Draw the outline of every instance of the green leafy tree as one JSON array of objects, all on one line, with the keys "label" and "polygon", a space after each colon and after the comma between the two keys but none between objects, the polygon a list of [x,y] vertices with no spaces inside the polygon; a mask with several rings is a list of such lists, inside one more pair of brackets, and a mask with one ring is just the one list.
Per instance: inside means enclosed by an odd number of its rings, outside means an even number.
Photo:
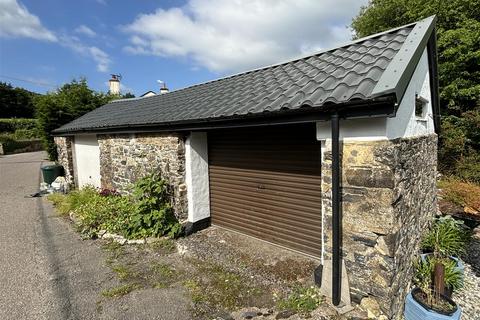
[{"label": "green leafy tree", "polygon": [[34,111],[33,98],[36,94],[22,88],[15,88],[10,83],[0,82],[0,118],[34,118]]},{"label": "green leafy tree", "polygon": [[435,14],[437,18],[437,28],[440,98],[442,117],[442,132],[440,138],[439,167],[442,172],[456,175],[463,179],[480,183],[480,175],[478,163],[480,159],[480,8],[480,0],[371,0],[368,5],[362,7],[359,14],[353,20],[351,26],[355,33],[355,37],[362,37],[413,22]]},{"label": "green leafy tree", "polygon": [[112,96],[97,92],[89,88],[85,79],[79,79],[66,84],[54,92],[50,92],[42,96],[38,96],[34,101],[36,108],[36,113],[45,147],[51,160],[56,160],[57,156],[57,152],[51,131],[105,104],[111,100]]}]

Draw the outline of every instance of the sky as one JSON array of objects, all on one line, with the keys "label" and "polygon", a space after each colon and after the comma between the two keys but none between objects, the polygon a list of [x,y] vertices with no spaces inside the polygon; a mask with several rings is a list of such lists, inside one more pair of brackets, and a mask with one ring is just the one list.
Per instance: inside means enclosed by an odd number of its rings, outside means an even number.
[{"label": "sky", "polygon": [[86,78],[90,87],[96,90],[107,92],[110,74],[122,74],[121,87],[122,93],[130,92],[138,96],[150,90],[158,92],[159,87],[158,80],[164,81],[170,90],[174,90],[256,68],[285,61],[344,43],[353,37],[348,25],[367,0],[186,0],[182,1],[164,0],[84,0],[76,1],[54,0],[0,0],[0,80],[39,93],[53,91],[63,84],[82,77]]}]

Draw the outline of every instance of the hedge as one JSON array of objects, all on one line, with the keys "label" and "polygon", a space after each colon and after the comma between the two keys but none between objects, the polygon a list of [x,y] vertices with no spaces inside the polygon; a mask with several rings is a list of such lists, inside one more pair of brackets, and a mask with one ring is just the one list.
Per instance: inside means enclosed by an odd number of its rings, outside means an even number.
[{"label": "hedge", "polygon": [[0,132],[14,132],[18,130],[37,130],[38,126],[38,122],[37,119],[14,118],[13,118],[8,118],[10,119],[0,119]]},{"label": "hedge", "polygon": [[16,140],[12,138],[12,137],[8,135],[4,135],[0,134],[0,154],[8,154],[21,152],[25,152],[38,151],[43,149],[40,139],[30,140]]}]

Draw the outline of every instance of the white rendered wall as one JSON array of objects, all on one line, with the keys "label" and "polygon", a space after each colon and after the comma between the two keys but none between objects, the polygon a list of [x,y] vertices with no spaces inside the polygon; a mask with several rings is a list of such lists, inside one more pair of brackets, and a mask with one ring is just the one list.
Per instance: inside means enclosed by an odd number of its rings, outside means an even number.
[{"label": "white rendered wall", "polygon": [[191,132],[186,141],[185,148],[186,176],[188,207],[188,222],[195,222],[210,217],[209,181],[208,166],[208,153],[207,132]]},{"label": "white rendered wall", "polygon": [[[432,113],[427,51],[425,49],[421,57],[399,106],[395,117],[391,118],[378,118],[362,119],[340,120],[340,138],[350,140],[379,140],[401,138],[405,138],[430,134],[434,133],[433,112]],[[330,121],[317,122],[317,139],[320,140],[330,139],[331,135]],[[427,100],[425,117],[419,119],[415,114],[415,95],[417,94]]]},{"label": "white rendered wall", "polygon": [[100,187],[100,151],[96,135],[76,135],[74,139],[74,156],[76,175],[78,186],[80,189],[86,185],[92,185],[96,187]]},{"label": "white rendered wall", "polygon": [[[413,75],[397,111],[396,117],[387,119],[387,138],[392,139],[402,137],[409,137],[420,136],[434,133],[433,112],[432,113],[429,73],[427,51],[425,49]],[[426,111],[425,117],[421,118],[417,118],[415,114],[415,95],[417,94],[427,100]]]}]

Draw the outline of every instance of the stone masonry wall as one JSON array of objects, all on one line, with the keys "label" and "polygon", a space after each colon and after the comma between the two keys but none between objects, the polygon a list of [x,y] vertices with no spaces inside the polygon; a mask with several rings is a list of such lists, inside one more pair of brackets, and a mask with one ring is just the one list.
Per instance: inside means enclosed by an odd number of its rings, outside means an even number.
[{"label": "stone masonry wall", "polygon": [[187,203],[185,179],[185,156],[184,137],[176,134],[144,133],[146,134],[124,134],[98,135],[98,139],[100,150],[100,164],[101,184],[103,188],[115,189],[123,193],[127,192],[132,184],[140,178],[155,172],[159,172],[164,179],[173,187],[173,204],[175,211],[180,219],[186,218],[187,212]]},{"label": "stone masonry wall", "polygon": [[[418,252],[421,236],[436,211],[436,187],[437,141],[436,135],[404,139],[397,139],[389,141],[346,141],[342,146],[342,202],[343,224],[343,258],[348,272],[352,299],[357,302],[374,309],[378,309],[389,318],[398,319],[402,315],[404,299],[409,289],[413,271],[412,262]],[[325,247],[327,258],[331,252],[331,143],[327,140],[322,167],[322,205],[324,209],[325,234],[326,238]]]},{"label": "stone masonry wall", "polygon": [[72,147],[73,141],[73,137],[67,136],[69,137],[54,137],[54,141],[57,147],[58,158],[57,162],[64,167],[65,174],[65,178],[70,187],[73,187],[75,183],[74,178],[74,169]]}]

